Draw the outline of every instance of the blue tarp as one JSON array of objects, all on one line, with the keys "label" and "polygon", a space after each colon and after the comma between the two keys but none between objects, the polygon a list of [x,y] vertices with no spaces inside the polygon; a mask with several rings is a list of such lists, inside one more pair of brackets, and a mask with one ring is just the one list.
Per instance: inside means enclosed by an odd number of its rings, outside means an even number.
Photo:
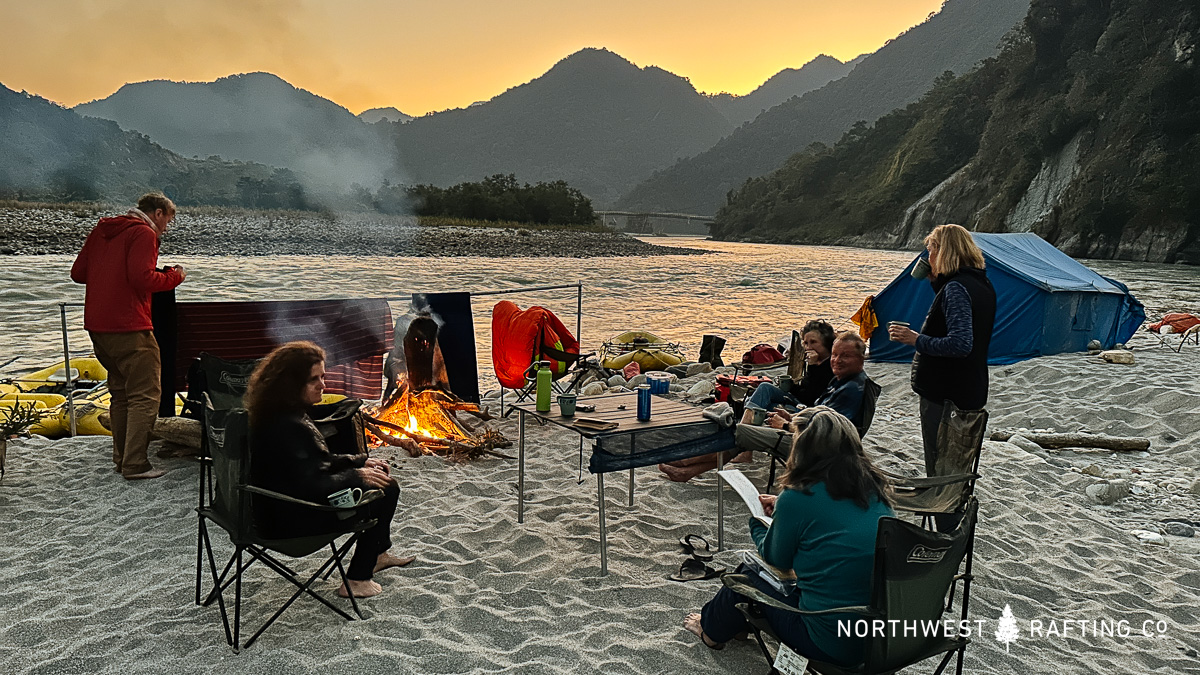
[{"label": "blue tarp", "polygon": [[[996,234],[972,233],[984,255],[987,275],[997,293],[997,309],[988,362],[993,365],[1007,364],[1042,355],[1085,350],[1089,340],[1098,339],[1105,348],[1128,340],[1145,320],[1144,307],[1122,283],[1096,273],[1032,233]],[[922,325],[935,296],[928,281],[913,279],[910,274],[918,259],[928,256],[924,251],[876,297],[873,304],[880,326],[870,338],[871,359],[888,362],[911,361],[914,348],[888,340],[885,324],[890,321],[906,321],[916,330]]]}]

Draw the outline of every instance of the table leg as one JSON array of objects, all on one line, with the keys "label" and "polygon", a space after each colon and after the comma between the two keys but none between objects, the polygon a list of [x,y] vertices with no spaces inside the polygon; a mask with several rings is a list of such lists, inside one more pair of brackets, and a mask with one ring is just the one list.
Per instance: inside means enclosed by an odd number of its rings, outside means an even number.
[{"label": "table leg", "polygon": [[604,473],[598,473],[597,476],[599,515],[600,547],[601,565],[601,575],[606,576],[608,572],[607,565],[607,546],[604,483]]},{"label": "table leg", "polygon": [[[635,484],[634,469],[632,466],[629,471],[628,507],[634,507],[634,494]],[[635,451],[635,441],[636,435],[631,435],[630,440],[630,454],[633,455]]]},{"label": "table leg", "polygon": [[[724,520],[723,495],[724,479],[717,473],[717,526],[718,532],[717,551],[723,551]],[[725,463],[725,452],[722,451],[718,453],[718,471],[723,470]]]},{"label": "table leg", "polygon": [[519,425],[519,451],[518,494],[518,502],[517,509],[518,523],[523,523],[524,501],[524,479],[525,457],[525,411],[518,409]]}]

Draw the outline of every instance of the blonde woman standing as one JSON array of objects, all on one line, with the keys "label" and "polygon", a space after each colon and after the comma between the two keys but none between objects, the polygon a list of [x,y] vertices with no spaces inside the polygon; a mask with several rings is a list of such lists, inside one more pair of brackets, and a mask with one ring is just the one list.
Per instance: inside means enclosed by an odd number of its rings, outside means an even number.
[{"label": "blonde woman standing", "polygon": [[906,327],[896,325],[889,328],[889,339],[916,347],[911,376],[913,390],[920,396],[920,416],[927,474],[932,476],[937,458],[937,434],[946,400],[952,401],[959,409],[974,410],[984,408],[988,395],[987,356],[993,329],[996,307],[996,294],[986,275],[983,255],[968,231],[959,225],[945,224],[934,229],[924,242],[929,253],[930,280],[936,295],[919,334]]}]

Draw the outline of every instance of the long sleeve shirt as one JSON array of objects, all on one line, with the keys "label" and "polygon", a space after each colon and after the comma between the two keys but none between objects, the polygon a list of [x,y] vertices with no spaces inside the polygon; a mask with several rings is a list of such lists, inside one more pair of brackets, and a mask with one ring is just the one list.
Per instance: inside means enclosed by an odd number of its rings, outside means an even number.
[{"label": "long sleeve shirt", "polygon": [[971,300],[966,288],[958,281],[950,281],[943,290],[944,298],[943,307],[947,325],[947,336],[937,338],[922,334],[918,335],[915,345],[916,350],[921,354],[938,357],[961,358],[970,354],[973,344],[973,320]]},{"label": "long sleeve shirt", "polygon": [[[824,483],[817,483],[804,490],[784,489],[777,499],[772,524],[769,529],[756,519],[750,518],[751,535],[763,560],[781,569],[792,569],[796,574],[800,609],[817,610],[868,604],[878,523],[879,518],[893,515],[892,509],[874,496],[865,510],[850,499],[832,499],[826,490]],[[861,640],[837,636],[837,620],[854,620],[857,615],[821,615],[803,617],[813,641],[830,656],[850,662],[861,657]]]}]

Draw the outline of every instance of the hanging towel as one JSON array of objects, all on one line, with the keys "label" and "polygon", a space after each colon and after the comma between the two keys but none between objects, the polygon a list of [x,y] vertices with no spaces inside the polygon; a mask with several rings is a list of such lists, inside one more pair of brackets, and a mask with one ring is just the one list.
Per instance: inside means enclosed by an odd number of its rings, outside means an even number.
[{"label": "hanging towel", "polygon": [[875,295],[869,295],[865,300],[863,304],[855,314],[850,319],[859,326],[859,333],[861,338],[865,340],[869,340],[874,331],[879,325],[876,314],[872,305]]}]

